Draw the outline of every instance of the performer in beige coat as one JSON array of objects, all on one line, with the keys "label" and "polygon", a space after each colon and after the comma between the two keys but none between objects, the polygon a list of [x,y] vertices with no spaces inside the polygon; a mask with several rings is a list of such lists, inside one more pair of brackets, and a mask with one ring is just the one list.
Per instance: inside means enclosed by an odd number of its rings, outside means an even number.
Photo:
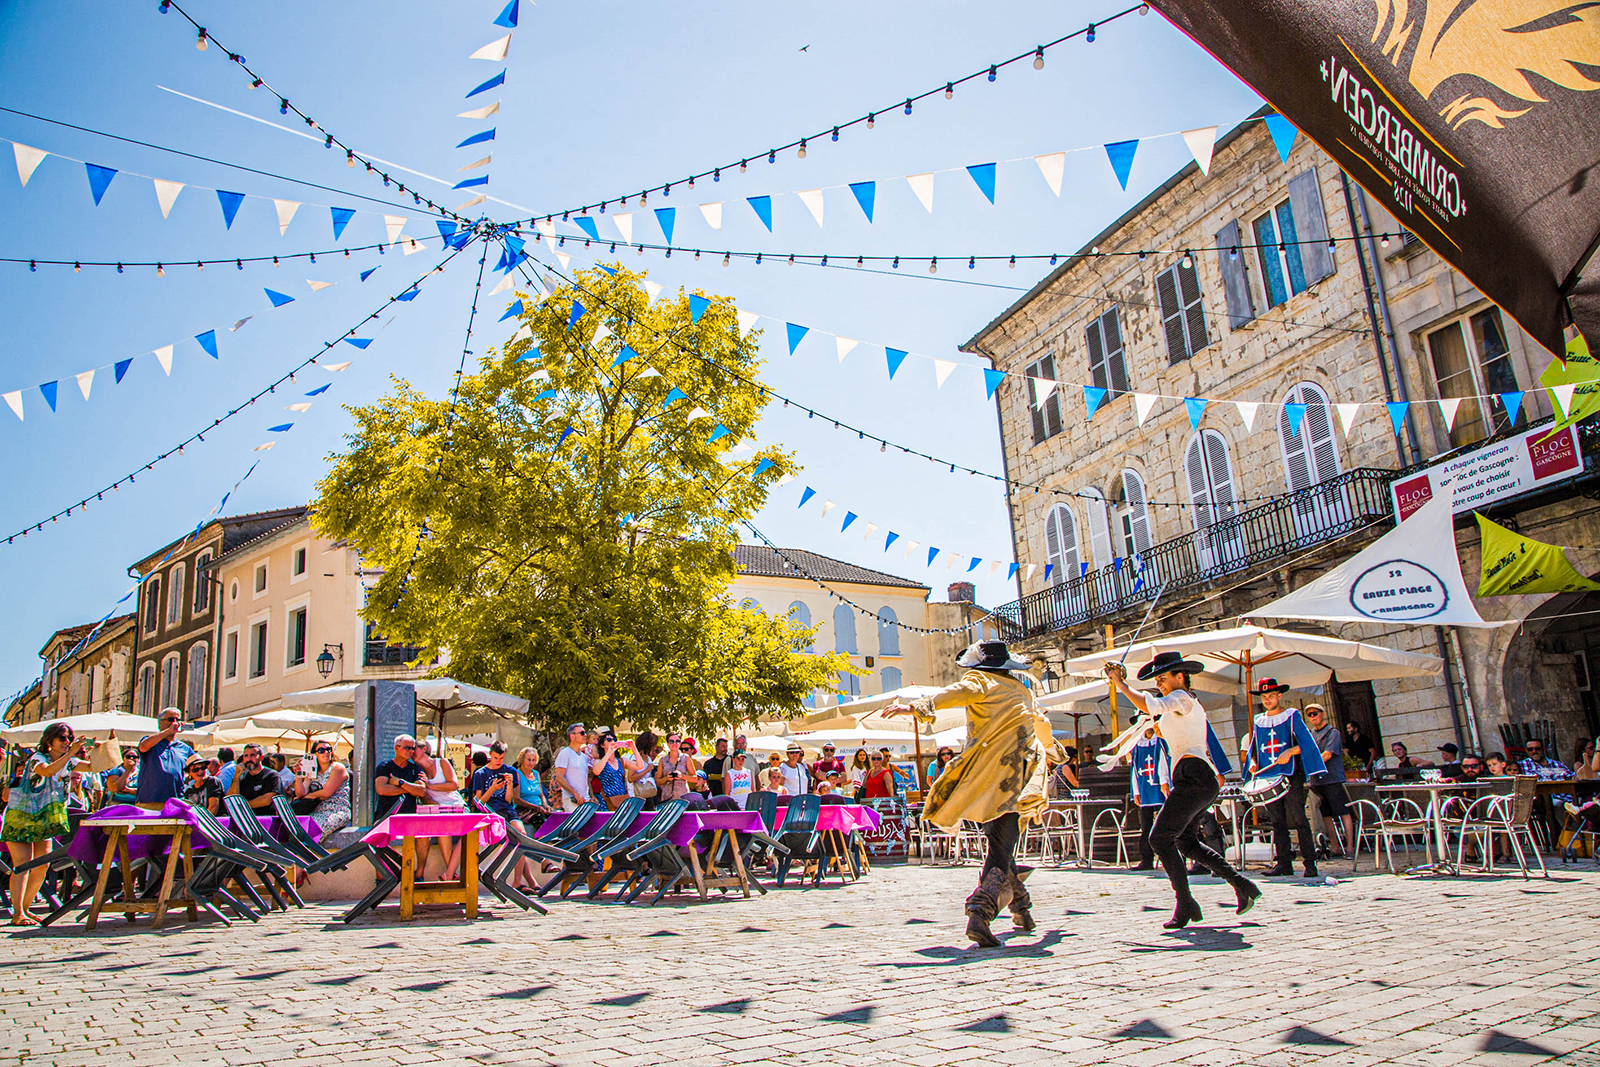
[{"label": "performer in beige coat", "polygon": [[978,887],[966,901],[968,938],[988,948],[998,945],[989,925],[1001,908],[1009,906],[1016,928],[1032,931],[1031,900],[1022,882],[1032,870],[1016,866],[1013,853],[1028,822],[1039,820],[1046,809],[1046,757],[1054,743],[1047,717],[1035,708],[1032,692],[1010,672],[1029,669],[1029,664],[1013,658],[1002,641],[983,641],[966,648],[956,662],[967,669],[961,680],[931,696],[887,708],[885,715],[913,714],[922,722],[932,722],[939,709],[966,707],[967,745],[930,788],[921,817],[945,828],[955,828],[963,819],[983,823],[988,848]]}]

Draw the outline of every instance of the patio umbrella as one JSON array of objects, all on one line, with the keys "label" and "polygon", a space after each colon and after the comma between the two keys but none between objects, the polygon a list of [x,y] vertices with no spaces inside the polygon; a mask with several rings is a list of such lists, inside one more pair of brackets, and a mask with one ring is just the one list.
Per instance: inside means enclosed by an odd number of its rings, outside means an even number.
[{"label": "patio umbrella", "polygon": [[75,736],[87,736],[106,741],[114,734],[121,740],[134,740],[160,731],[156,719],[119,712],[100,712],[39,721],[0,730],[0,737],[8,742],[36,745],[46,727],[53,722],[64,723],[73,729]]},{"label": "patio umbrella", "polygon": [[[528,700],[447,678],[415,679],[409,683],[415,688],[418,712],[429,712],[442,731],[447,720],[451,727],[458,730],[491,727],[501,718],[524,723],[529,705]],[[343,716],[348,723],[353,715],[354,695],[360,683],[344,683],[311,690],[287,693],[279,699],[283,708]]]}]

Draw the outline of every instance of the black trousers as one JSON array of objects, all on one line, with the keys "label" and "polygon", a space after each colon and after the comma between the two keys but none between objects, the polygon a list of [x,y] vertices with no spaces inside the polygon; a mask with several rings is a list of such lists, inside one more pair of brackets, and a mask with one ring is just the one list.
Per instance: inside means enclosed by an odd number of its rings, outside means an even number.
[{"label": "black trousers", "polygon": [[1161,805],[1139,806],[1140,833],[1139,844],[1139,852],[1141,864],[1147,866],[1153,865],[1154,853],[1150,840],[1150,835]]},{"label": "black trousers", "polygon": [[1005,873],[1016,872],[1015,851],[1020,835],[1020,822],[1018,813],[1007,813],[983,824],[987,847],[986,858],[980,878],[992,868]]},{"label": "black trousers", "polygon": [[1151,846],[1161,861],[1179,902],[1190,899],[1190,894],[1185,856],[1193,859],[1213,875],[1235,883],[1240,877],[1220,853],[1200,841],[1198,831],[1199,818],[1214,805],[1219,789],[1216,773],[1205,760],[1191,756],[1179,760],[1172,772],[1172,786],[1164,803],[1159,809],[1149,836]]},{"label": "black trousers", "polygon": [[1306,818],[1306,778],[1298,770],[1285,778],[1289,788],[1285,795],[1267,806],[1267,811],[1273,830],[1274,848],[1277,865],[1286,868],[1292,865],[1293,855],[1290,848],[1290,826],[1297,831],[1301,860],[1308,867],[1315,867],[1316,850],[1315,841]]}]

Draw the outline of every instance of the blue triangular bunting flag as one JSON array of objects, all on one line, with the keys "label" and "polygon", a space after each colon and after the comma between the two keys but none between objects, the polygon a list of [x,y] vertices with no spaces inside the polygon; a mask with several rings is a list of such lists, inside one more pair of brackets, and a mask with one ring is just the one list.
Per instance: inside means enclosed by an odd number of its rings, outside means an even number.
[{"label": "blue triangular bunting flag", "polygon": [[786,328],[788,344],[791,355],[793,355],[799,343],[809,331],[808,327],[792,323],[786,323]]},{"label": "blue triangular bunting flag", "polygon": [[978,557],[972,557],[967,568],[967,573],[971,573],[983,561]]},{"label": "blue triangular bunting flag", "polygon": [[244,194],[235,192],[224,191],[219,189],[216,192],[225,222],[225,228],[229,230],[244,199]]},{"label": "blue triangular bunting flag", "polygon": [[541,353],[536,345],[531,347],[521,356],[517,359],[516,363],[521,363],[531,361],[540,358]]},{"label": "blue triangular bunting flag", "polygon": [[99,206],[104,194],[112,179],[118,172],[114,169],[86,163],[87,176],[95,205]]},{"label": "blue triangular bunting flag", "polygon": [[617,273],[616,269],[610,267],[596,262],[595,266],[609,275],[614,277]]},{"label": "blue triangular bunting flag", "polygon": [[725,436],[729,436],[731,432],[727,427],[720,423],[718,423],[712,433],[707,439],[707,443],[711,443],[716,441]]},{"label": "blue triangular bunting flag", "polygon": [[557,394],[556,390],[552,389],[547,389],[536,395],[533,402],[541,402],[547,399],[554,398]]},{"label": "blue triangular bunting flag", "polygon": [[1098,387],[1084,386],[1083,392],[1087,418],[1092,418],[1096,411],[1107,395],[1107,389]]},{"label": "blue triangular bunting flag", "polygon": [[460,142],[456,147],[460,148],[495,140],[496,127],[491,129],[472,135]]},{"label": "blue triangular bunting flag", "polygon": [[38,388],[53,413],[56,411],[56,406],[59,381],[52,381],[40,384]]},{"label": "blue triangular bunting flag", "polygon": [[1184,401],[1192,429],[1197,431],[1206,408],[1209,403],[1208,399],[1188,397]]},{"label": "blue triangular bunting flag", "polygon": [[1019,569],[1019,565],[1016,563],[1012,563],[1008,566],[1007,577],[1007,581],[1013,580],[1015,577]]},{"label": "blue triangular bunting flag", "polygon": [[354,209],[332,207],[330,210],[334,240],[338,240],[355,213]]},{"label": "blue triangular bunting flag", "polygon": [[841,528],[841,532],[848,529],[850,526],[858,517],[856,513],[847,511]]},{"label": "blue triangular bunting flag", "polygon": [[1139,141],[1135,139],[1110,143],[1104,145],[1110,163],[1122,189],[1126,190],[1132,164]]},{"label": "blue triangular bunting flag", "polygon": [[310,397],[319,395],[325,392],[331,387],[331,383],[326,383],[305,393],[306,396]]},{"label": "blue triangular bunting flag", "polygon": [[1514,391],[1500,394],[1500,399],[1506,410],[1511,423],[1514,426],[1518,420],[1522,407],[1525,393],[1521,391]]},{"label": "blue triangular bunting flag", "polygon": [[436,225],[442,238],[449,238],[456,232],[457,225],[454,221],[442,220],[436,220]]},{"label": "blue triangular bunting flag", "polygon": [[691,318],[692,322],[697,324],[710,305],[709,299],[696,294],[690,294],[688,298]]},{"label": "blue triangular bunting flag", "polygon": [[1408,402],[1398,401],[1390,401],[1385,404],[1388,411],[1395,434],[1399,435],[1409,407]]},{"label": "blue triangular bunting flag", "polygon": [[114,364],[115,382],[119,384],[123,379],[133,360],[130,358],[124,360],[118,361]]},{"label": "blue triangular bunting flag", "polygon": [[373,267],[361,272],[358,279],[362,282],[366,281],[370,275],[380,268],[378,267]]},{"label": "blue triangular bunting flag", "polygon": [[757,476],[761,474],[766,470],[775,466],[774,462],[768,458],[762,458],[757,465],[755,469],[752,473],[752,476]]},{"label": "blue triangular bunting flag", "polygon": [[293,423],[285,423],[266,428],[271,432],[279,433],[288,431],[292,427]]},{"label": "blue triangular bunting flag", "polygon": [[280,307],[290,302],[294,302],[294,297],[267,288],[263,290],[275,308]]},{"label": "blue triangular bunting flag", "polygon": [[930,566],[935,558],[941,550],[935,547],[929,547],[925,564]]},{"label": "blue triangular bunting flag", "polygon": [[[1080,578],[1086,576],[1089,570],[1090,564],[1086,562],[1080,563]],[[1048,578],[1048,572],[1046,576]]]},{"label": "blue triangular bunting flag", "polygon": [[452,186],[452,190],[457,190],[481,186],[486,186],[489,182],[489,177],[486,175],[481,175],[476,177],[465,179]]},{"label": "blue triangular bunting flag", "polygon": [[992,399],[1000,383],[1004,380],[1005,372],[993,369],[984,369],[983,373],[986,392],[986,399]]},{"label": "blue triangular bunting flag", "polygon": [[568,426],[563,431],[558,439],[557,445],[562,444],[571,435],[576,432],[573,426]]},{"label": "blue triangular bunting flag", "polygon": [[373,339],[367,338],[345,337],[343,340],[354,347],[364,350],[372,343]]},{"label": "blue triangular bunting flag", "polygon": [[888,548],[899,538],[899,534],[891,531],[887,534],[886,538],[884,551],[887,552]]},{"label": "blue triangular bunting flag", "polygon": [[510,29],[515,29],[518,23],[519,5],[519,0],[511,0],[492,24]]},{"label": "blue triangular bunting flag", "polygon": [[889,377],[892,381],[895,374],[907,356],[907,351],[890,348],[885,348]]},{"label": "blue triangular bunting flag", "polygon": [[808,486],[805,487],[801,498],[797,507],[802,507],[816,494],[814,490]]},{"label": "blue triangular bunting flag", "polygon": [[1272,113],[1263,117],[1283,163],[1287,163],[1293,145],[1299,131],[1291,122],[1278,113]]},{"label": "blue triangular bunting flag", "polygon": [[569,317],[568,328],[572,327],[585,313],[586,310],[582,304],[574,299],[569,312]]},{"label": "blue triangular bunting flag", "polygon": [[1300,427],[1305,415],[1307,405],[1303,403],[1284,403],[1283,408],[1284,415],[1287,420],[1291,437],[1298,437]]},{"label": "blue triangular bunting flag", "polygon": [[1113,557],[1113,569],[1115,573],[1121,573],[1124,560],[1120,557]]},{"label": "blue triangular bunting flag", "polygon": [[209,330],[195,337],[196,340],[205,351],[213,358],[218,358],[218,354],[217,339],[215,330]]},{"label": "blue triangular bunting flag", "polygon": [[465,98],[469,99],[473,96],[477,95],[490,89],[504,84],[506,71],[502,70],[501,72],[482,83],[467,94]]},{"label": "blue triangular bunting flag", "polygon": [[587,216],[579,216],[573,220],[577,226],[585,232],[591,240],[599,240],[597,223],[594,218]]},{"label": "blue triangular bunting flag", "polygon": [[1047,563],[1044,574],[1044,578],[1048,583],[1048,581],[1056,565]]},{"label": "blue triangular bunting flag", "polygon": [[664,408],[669,407],[678,400],[687,398],[687,394],[674,386],[662,403]]},{"label": "blue triangular bunting flag", "polygon": [[672,244],[675,223],[675,217],[676,209],[672,207],[654,209],[654,214],[663,233],[667,244]]},{"label": "blue triangular bunting flag", "polygon": [[852,183],[849,187],[863,211],[870,224],[873,220],[873,216],[875,197],[875,181]]},{"label": "blue triangular bunting flag", "polygon": [[770,194],[760,196],[748,197],[747,201],[768,230],[772,233],[772,202]]},{"label": "blue triangular bunting flag", "polygon": [[409,302],[414,300],[420,294],[420,290],[415,286],[400,294],[395,298],[396,300]]},{"label": "blue triangular bunting flag", "polygon": [[624,364],[630,359],[635,357],[639,354],[629,346],[625,344],[621,348],[612,365],[612,367],[620,366]]},{"label": "blue triangular bunting flag", "polygon": [[995,203],[996,163],[973,165],[966,167],[968,173],[991,204]]},{"label": "blue triangular bunting flag", "polygon": [[520,300],[511,305],[498,321],[504,321],[509,318],[521,315],[524,310],[523,302]]}]

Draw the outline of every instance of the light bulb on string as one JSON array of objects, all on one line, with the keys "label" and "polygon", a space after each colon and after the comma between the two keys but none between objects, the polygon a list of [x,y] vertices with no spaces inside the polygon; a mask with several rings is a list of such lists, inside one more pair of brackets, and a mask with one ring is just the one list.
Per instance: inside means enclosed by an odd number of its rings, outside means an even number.
[{"label": "light bulb on string", "polygon": [[1033,62],[1034,69],[1041,70],[1045,67],[1044,47],[1039,45],[1036,50]]},{"label": "light bulb on string", "polygon": [[74,273],[81,273],[81,263],[75,262],[74,265]]},{"label": "light bulb on string", "polygon": [[892,264],[892,269],[898,269],[899,263],[899,258],[897,254],[893,259]]},{"label": "light bulb on string", "polygon": [[912,101],[909,97],[905,102],[904,108],[904,112],[907,116],[912,114]]},{"label": "light bulb on string", "polygon": [[1096,36],[1096,28],[1094,23],[1090,23],[1087,28],[1086,39],[1088,43],[1094,43]]},{"label": "light bulb on string", "polygon": [[806,158],[807,152],[807,144],[806,139],[803,138],[797,150],[797,157],[801,159]]},{"label": "light bulb on string", "polygon": [[731,261],[731,255],[728,253],[726,251],[721,264],[725,267],[729,266]]},{"label": "light bulb on string", "polygon": [[929,274],[937,274],[937,259],[931,257],[928,270]]},{"label": "light bulb on string", "polygon": [[1016,266],[1016,259],[1015,255],[1011,255],[1009,262],[1009,267],[1014,270]]},{"label": "light bulb on string", "polygon": [[207,31],[203,28],[198,29],[198,37],[196,47],[198,51],[206,51],[208,47],[208,38]]},{"label": "light bulb on string", "polygon": [[156,267],[156,276],[159,278],[165,278],[165,273],[162,263],[158,263]]},{"label": "light bulb on string", "polygon": [[35,260],[29,260],[29,266],[30,272],[37,272],[37,268]]},{"label": "light bulb on string", "polygon": [[1386,232],[1381,238],[1380,243],[1382,247],[1387,248],[1389,245],[1389,236]]},{"label": "light bulb on string", "polygon": [[280,114],[288,114],[289,102],[286,98],[280,98]]},{"label": "light bulb on string", "polygon": [[839,139],[839,127],[836,126],[832,128],[831,135],[832,141],[837,142]]},{"label": "light bulb on string", "polygon": [[347,150],[347,167],[354,168],[356,163],[353,150]]},{"label": "light bulb on string", "polygon": [[261,87],[264,84],[261,78],[253,78],[250,84],[250,89],[254,90]]},{"label": "light bulb on string", "polygon": [[1185,248],[1181,264],[1182,268],[1186,270],[1191,270],[1193,267],[1193,261],[1189,251]]},{"label": "light bulb on string", "polygon": [[953,83],[947,83],[944,92],[945,99],[949,100],[953,98]]},{"label": "light bulb on string", "polygon": [[875,114],[869,112],[866,125],[869,130],[874,128],[875,124]]}]

